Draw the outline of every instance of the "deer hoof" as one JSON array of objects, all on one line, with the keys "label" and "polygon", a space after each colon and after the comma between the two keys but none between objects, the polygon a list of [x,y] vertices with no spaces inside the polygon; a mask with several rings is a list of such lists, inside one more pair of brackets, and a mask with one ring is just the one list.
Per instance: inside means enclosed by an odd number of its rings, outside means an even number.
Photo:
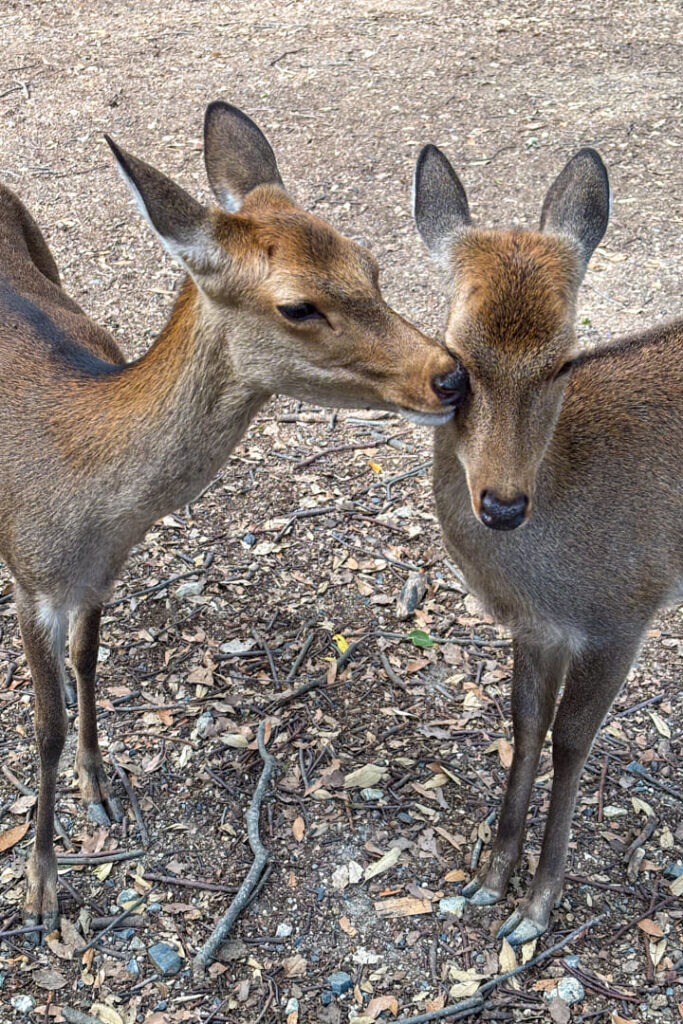
[{"label": "deer hoof", "polygon": [[497,938],[506,938],[511,946],[522,945],[538,937],[546,931],[548,925],[543,925],[523,916],[520,911],[514,911],[502,925],[497,934]]},{"label": "deer hoof", "polygon": [[29,928],[36,928],[35,932],[26,933],[27,941],[33,945],[39,945],[44,935],[53,931],[58,927],[59,917],[57,894],[57,877],[56,862],[52,863],[49,858],[41,859],[31,857],[26,865],[28,887],[23,916],[24,925]]},{"label": "deer hoof", "polygon": [[463,889],[462,894],[468,901],[471,905],[480,906],[489,906],[499,902],[503,898],[503,894],[497,892],[484,886],[480,880],[475,878]]},{"label": "deer hoof", "polygon": [[118,800],[112,796],[108,796],[103,800],[92,800],[88,802],[88,818],[97,824],[109,827],[113,822],[120,823],[123,819],[123,810]]}]

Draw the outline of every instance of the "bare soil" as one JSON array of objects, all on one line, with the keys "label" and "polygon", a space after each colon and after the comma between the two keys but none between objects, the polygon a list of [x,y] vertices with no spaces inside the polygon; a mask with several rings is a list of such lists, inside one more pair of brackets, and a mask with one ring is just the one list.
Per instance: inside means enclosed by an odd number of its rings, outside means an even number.
[{"label": "bare soil", "polygon": [[[544,750],[529,820],[527,855],[505,905],[443,917],[438,904],[470,878],[477,838],[489,845],[488,816],[499,807],[510,741],[508,638],[480,616],[445,560],[429,488],[430,432],[384,415],[333,414],[276,399],[258,419],[213,486],[197,503],[162,522],[134,552],[103,624],[99,693],[103,744],[132,781],[151,840],[143,855],[102,867],[64,867],[63,931],[36,950],[15,935],[0,945],[0,1021],[61,1021],[64,1007],[112,1022],[329,1022],[410,1017],[462,998],[464,970],[491,978],[508,961],[494,932],[521,894],[538,855],[551,783],[550,747]],[[408,190],[416,153],[427,140],[442,145],[462,174],[475,216],[488,224],[535,224],[545,188],[570,154],[582,145],[597,146],[609,167],[614,194],[613,220],[580,292],[579,334],[590,343],[680,314],[682,176],[680,8],[671,2],[459,2],[246,3],[5,0],[0,13],[0,177],[19,193],[46,232],[69,292],[134,356],[147,348],[167,314],[181,275],[139,219],[101,138],[104,131],[206,199],[200,129],[206,102],[223,97],[248,111],[271,139],[293,196],[348,234],[369,244],[382,264],[385,295],[405,314],[435,333],[444,325],[445,299],[411,223]],[[495,992],[480,1017],[486,1020],[677,1021],[683,1014],[683,910],[665,873],[681,855],[681,618],[673,612],[656,622],[638,664],[599,735],[582,781],[563,900],[536,954],[597,914],[602,920],[566,949],[579,960],[551,959]],[[183,882],[237,886],[251,863],[243,819],[261,769],[254,735],[270,708],[271,747],[280,769],[261,816],[261,835],[272,854],[272,871],[233,931],[233,940],[203,983],[189,972],[159,978],[146,951],[159,940],[174,945],[187,965],[232,897]],[[0,577],[2,762],[25,787],[37,786],[29,680],[6,575]],[[24,836],[0,855],[0,931],[19,927],[33,805],[3,773],[0,777],[0,835],[28,821]],[[133,851],[142,845],[134,817],[107,832],[86,821],[72,775],[74,740],[65,751],[58,812],[76,851]],[[129,932],[111,932],[83,958],[72,956],[90,917],[116,913],[125,889],[146,896]],[[407,623],[396,620],[395,600],[413,565],[426,572],[431,586],[419,612]],[[574,971],[586,993],[570,1007],[543,994]],[[343,785],[348,774],[369,763],[383,769],[370,794]],[[376,906],[394,897],[422,902],[424,914],[387,917]],[[354,878],[394,846],[402,852],[395,866],[367,881]],[[274,710],[273,699],[327,672],[329,682]],[[323,1006],[331,973],[350,973],[353,989]],[[339,636],[360,643],[344,671],[332,678]],[[415,627],[446,642],[422,650],[405,637]],[[308,637],[311,644],[293,680],[287,676]],[[311,455],[348,444],[360,445],[299,465]],[[625,770],[636,760],[660,787]],[[383,649],[402,685],[390,680],[379,657]],[[224,645],[235,641],[254,646],[237,658]],[[282,532],[295,511],[332,510],[296,519]],[[203,584],[195,594],[176,593],[187,582]],[[23,1015],[16,996],[35,999]],[[131,597],[169,579],[168,587]]]}]

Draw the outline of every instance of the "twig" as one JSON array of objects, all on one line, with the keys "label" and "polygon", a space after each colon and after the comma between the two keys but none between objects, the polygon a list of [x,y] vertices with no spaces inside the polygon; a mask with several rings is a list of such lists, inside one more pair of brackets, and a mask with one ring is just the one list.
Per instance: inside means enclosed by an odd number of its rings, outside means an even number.
[{"label": "twig", "polygon": [[176,575],[149,587],[130,593],[123,597],[112,600],[104,605],[106,609],[114,607],[124,603],[132,599],[142,597],[167,588],[172,584],[188,577],[202,574],[204,570],[200,568],[198,568]]},{"label": "twig", "polygon": [[92,947],[100,942],[104,936],[113,930],[146,900],[146,896],[140,896],[119,914],[111,920],[107,926],[90,939],[86,945],[75,950],[75,954],[80,956]]},{"label": "twig", "polygon": [[237,887],[233,885],[225,885],[197,880],[164,875],[155,873],[144,873],[143,879],[169,885],[173,885],[207,891],[233,893],[237,891]]},{"label": "twig", "polygon": [[[474,845],[472,853],[470,866],[471,870],[476,870],[483,846],[483,841],[479,836]],[[485,820],[486,825],[491,826],[495,820],[496,814],[495,810],[489,813]]]},{"label": "twig", "polygon": [[0,940],[8,937],[21,935],[29,933],[42,932],[47,931],[47,926],[41,925],[31,925],[13,929],[7,930],[0,932]]},{"label": "twig", "polygon": [[608,765],[608,755],[605,755],[599,783],[598,798],[597,819],[598,823],[602,823],[603,819],[604,788],[605,784]]},{"label": "twig", "polygon": [[606,915],[602,914],[575,929],[553,946],[534,957],[524,964],[519,965],[513,969],[502,974],[481,986],[476,995],[470,998],[435,1011],[414,1017],[398,1019],[394,1024],[425,1024],[432,1021],[448,1018],[456,1019],[470,1015],[482,1009],[486,1001],[484,997],[490,992],[511,978],[522,973],[553,956],[574,940],[603,920]]},{"label": "twig", "polygon": [[380,649],[380,659],[385,672],[392,683],[403,690],[407,690],[407,687],[405,683],[396,673],[391,666],[384,651]]},{"label": "twig", "polygon": [[[307,693],[324,685],[327,679],[327,671],[309,681],[290,693],[284,694],[269,705],[269,710],[274,710],[290,702]],[[341,672],[362,642],[362,639],[349,645],[346,651],[337,659],[336,666],[336,671],[337,675]]]},{"label": "twig", "polygon": [[261,644],[266,654],[274,684],[276,690],[280,690],[281,686],[277,670],[272,652],[266,640],[254,629],[252,629],[252,635],[257,643]]},{"label": "twig", "polygon": [[610,940],[611,946],[633,927],[646,917],[652,917],[655,912],[677,900],[678,896],[672,895],[664,899],[658,903],[647,912],[642,912],[630,920],[613,933]]},{"label": "twig", "polygon": [[632,761],[627,765],[625,770],[629,773],[642,779],[648,785],[654,788],[659,789],[678,800],[683,802],[683,791],[672,786],[667,785],[656,778],[644,768],[637,761]]},{"label": "twig", "polygon": [[254,854],[254,860],[248,873],[228,909],[195,957],[193,963],[195,972],[201,975],[227,937],[234,923],[246,904],[269,859],[270,853],[262,844],[259,832],[259,819],[261,806],[271,777],[276,766],[276,759],[267,752],[265,745],[265,721],[261,721],[257,738],[259,752],[264,764],[252,801],[246,815],[249,844]]},{"label": "twig", "polygon": [[315,631],[311,631],[306,638],[292,666],[289,671],[285,680],[285,684],[289,685],[296,676],[315,638]]},{"label": "twig", "polygon": [[301,468],[309,466],[319,459],[327,455],[350,451],[377,447],[388,444],[397,437],[402,435],[393,435],[389,438],[381,438],[373,439],[363,442],[358,442],[348,443],[326,448],[322,451],[313,454],[294,463],[296,468]]},{"label": "twig", "polygon": [[141,810],[138,800],[127,774],[120,764],[119,765],[113,757],[109,757],[115,771],[119,777],[123,785],[127,795],[136,820],[142,841],[145,847],[149,846],[150,838]]},{"label": "twig", "polygon": [[105,862],[117,862],[133,860],[144,856],[145,851],[142,849],[136,849],[128,852],[121,851],[117,852],[106,852],[90,854],[57,854],[57,860],[59,864],[75,864],[96,865]]},{"label": "twig", "polygon": [[643,829],[626,850],[624,854],[624,861],[629,862],[634,852],[639,848],[651,837],[657,826],[659,820],[655,814],[649,816]]}]

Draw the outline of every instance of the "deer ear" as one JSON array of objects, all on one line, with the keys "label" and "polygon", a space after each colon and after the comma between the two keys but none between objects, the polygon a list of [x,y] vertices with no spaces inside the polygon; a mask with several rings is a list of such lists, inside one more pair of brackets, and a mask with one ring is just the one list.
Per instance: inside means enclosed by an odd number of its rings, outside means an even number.
[{"label": "deer ear", "polygon": [[563,235],[572,239],[579,247],[584,272],[593,252],[605,233],[609,219],[611,199],[608,175],[602,159],[594,149],[584,148],[571,158],[551,186],[544,200],[540,221],[540,228],[543,232]]},{"label": "deer ear", "polygon": [[123,150],[109,137],[104,135],[115,157],[121,175],[131,192],[141,212],[170,254],[195,276],[208,273],[215,267],[218,251],[207,210],[183,189],[155,168]]},{"label": "deer ear", "polygon": [[274,153],[263,133],[250,118],[237,108],[221,101],[215,101],[207,107],[204,124],[204,151],[206,170],[211,187],[221,207],[230,212],[234,212],[240,208],[246,195],[258,185],[269,184],[283,188]]},{"label": "deer ear", "polygon": [[471,221],[466,193],[457,175],[445,155],[434,145],[426,145],[418,157],[413,180],[413,214],[417,228],[428,249],[437,260],[448,265],[451,249],[458,236],[470,225]]}]

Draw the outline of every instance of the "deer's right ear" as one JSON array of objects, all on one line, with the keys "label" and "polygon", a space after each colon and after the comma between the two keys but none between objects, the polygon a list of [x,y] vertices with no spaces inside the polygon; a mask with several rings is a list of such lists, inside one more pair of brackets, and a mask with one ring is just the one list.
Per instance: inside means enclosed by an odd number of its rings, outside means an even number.
[{"label": "deer's right ear", "polygon": [[457,237],[470,225],[471,221],[466,193],[457,175],[445,155],[435,146],[427,145],[420,153],[416,166],[413,181],[413,214],[417,228],[428,249],[437,260],[446,266],[450,266],[450,252]]},{"label": "deer's right ear", "polygon": [[579,246],[584,271],[593,252],[605,233],[610,215],[610,190],[607,172],[600,155],[592,148],[584,148],[571,158],[551,186],[544,200],[540,221],[540,231],[568,236]]},{"label": "deer's right ear", "polygon": [[284,188],[273,151],[262,132],[250,118],[237,108],[221,101],[215,101],[207,107],[204,125],[204,152],[206,169],[210,185],[221,207],[231,213],[239,210],[247,194],[258,185],[269,184]]},{"label": "deer's right ear", "polygon": [[207,210],[183,189],[155,168],[121,149],[110,137],[105,135],[106,140],[115,156],[121,175],[131,192],[142,214],[170,253],[178,261],[194,276],[209,273],[215,265],[218,252]]}]

